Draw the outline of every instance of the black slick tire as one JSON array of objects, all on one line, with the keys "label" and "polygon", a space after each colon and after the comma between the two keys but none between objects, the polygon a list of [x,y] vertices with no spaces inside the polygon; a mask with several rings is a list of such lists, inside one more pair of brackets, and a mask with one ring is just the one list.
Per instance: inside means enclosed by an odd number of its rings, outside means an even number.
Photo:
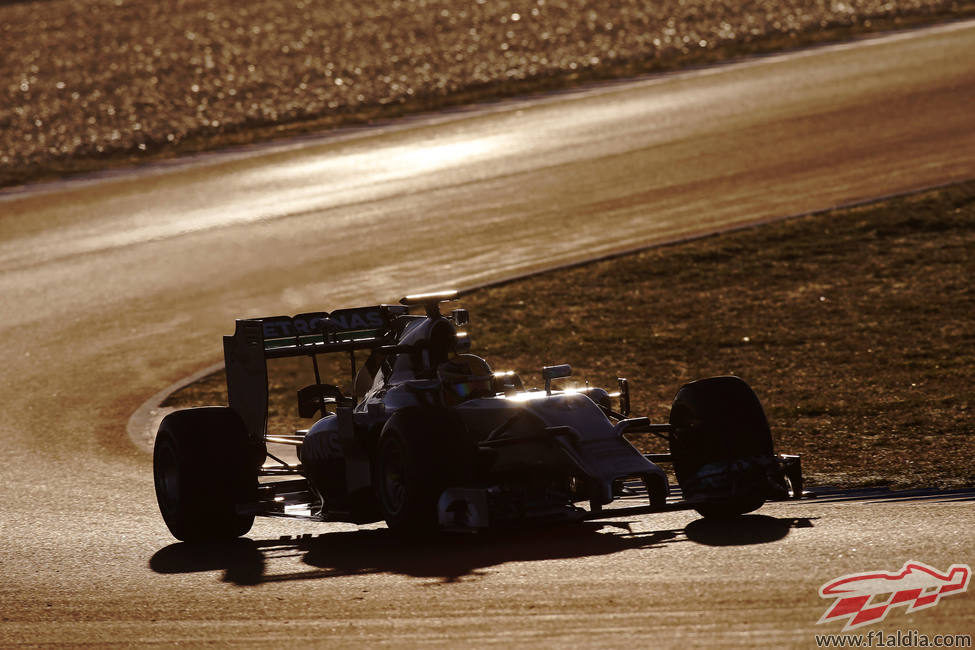
[{"label": "black slick tire", "polygon": [[160,511],[167,526],[175,538],[187,542],[201,542],[231,540],[249,532],[255,516],[237,513],[237,505],[257,500],[257,475],[253,451],[244,425],[234,411],[226,407],[205,407],[177,411],[166,416],[161,424],[155,441],[153,459],[155,490]]},{"label": "black slick tire", "polygon": [[434,533],[438,527],[438,501],[442,492],[463,470],[470,460],[465,455],[462,431],[457,430],[458,423],[434,409],[406,409],[397,413],[386,423],[379,440],[376,462],[376,491],[382,514],[389,528],[395,533],[410,536],[422,536]]},{"label": "black slick tire", "polygon": [[[699,471],[707,465],[761,457],[772,457],[773,445],[768,422],[760,402],[752,389],[740,378],[731,376],[709,378],[693,382],[682,387],[675,398],[670,415],[670,424],[675,428],[669,440],[676,478],[686,496]],[[703,516],[709,518],[729,518],[756,510],[764,504],[765,498],[759,490],[751,494],[743,494],[711,499],[694,508]]]}]

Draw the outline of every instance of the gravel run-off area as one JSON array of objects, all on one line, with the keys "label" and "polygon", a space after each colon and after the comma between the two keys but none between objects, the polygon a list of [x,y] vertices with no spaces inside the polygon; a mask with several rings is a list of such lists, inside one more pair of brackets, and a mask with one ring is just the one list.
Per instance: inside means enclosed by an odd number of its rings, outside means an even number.
[{"label": "gravel run-off area", "polygon": [[455,104],[700,63],[871,31],[974,14],[971,1],[921,0],[589,0],[260,0],[244,3],[221,0],[63,0],[0,2],[0,187],[66,173],[311,130]]}]

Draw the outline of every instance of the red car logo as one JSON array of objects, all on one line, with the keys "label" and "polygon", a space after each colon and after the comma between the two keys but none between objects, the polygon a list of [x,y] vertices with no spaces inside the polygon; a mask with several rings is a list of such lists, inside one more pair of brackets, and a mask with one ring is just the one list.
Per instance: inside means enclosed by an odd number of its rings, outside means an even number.
[{"label": "red car logo", "polygon": [[878,571],[847,575],[828,582],[820,588],[819,593],[822,598],[836,598],[834,602],[817,623],[848,619],[843,631],[882,621],[892,607],[906,605],[908,613],[935,606],[942,596],[961,594],[967,590],[971,572],[969,565],[953,564],[943,573],[921,562],[909,561],[896,573]]}]

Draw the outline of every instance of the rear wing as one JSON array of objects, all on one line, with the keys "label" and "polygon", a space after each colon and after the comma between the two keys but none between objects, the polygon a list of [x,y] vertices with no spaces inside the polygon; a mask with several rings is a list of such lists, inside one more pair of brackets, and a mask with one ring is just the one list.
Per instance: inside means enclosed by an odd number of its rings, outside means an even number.
[{"label": "rear wing", "polygon": [[224,353],[229,405],[241,418],[252,441],[263,446],[267,422],[268,398],[267,359],[315,355],[336,352],[353,352],[363,349],[373,349],[395,343],[392,321],[408,312],[408,307],[399,305],[379,305],[375,306],[339,310],[332,312],[315,312],[296,315],[237,320],[234,335],[224,337]]}]

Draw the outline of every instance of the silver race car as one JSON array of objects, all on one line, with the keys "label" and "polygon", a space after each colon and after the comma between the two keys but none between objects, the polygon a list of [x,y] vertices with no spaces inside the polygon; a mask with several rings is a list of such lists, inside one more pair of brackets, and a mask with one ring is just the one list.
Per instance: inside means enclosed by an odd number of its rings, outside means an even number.
[{"label": "silver race car", "polygon": [[[234,335],[223,338],[229,406],[193,408],[170,413],[161,423],[154,447],[155,490],[162,515],[173,536],[186,541],[231,539],[248,532],[256,515],[363,524],[384,520],[392,530],[406,534],[599,519],[693,507],[705,517],[733,517],[759,508],[767,500],[802,496],[799,457],[775,454],[765,413],[753,391],[738,377],[714,377],[687,384],[677,392],[668,423],[651,423],[646,417],[630,417],[628,383],[620,378],[613,394],[602,388],[557,388],[552,385],[572,373],[568,364],[542,368],[543,388],[527,390],[516,372],[494,372],[485,360],[469,352],[466,309],[442,313],[442,303],[455,299],[454,291],[405,297],[397,304],[237,321]],[[268,360],[298,356],[310,358],[316,382],[297,391],[298,415],[314,421],[308,429],[278,433],[268,432]],[[321,381],[319,355],[348,355],[348,389]],[[668,439],[669,454],[641,454],[625,437],[642,431]],[[683,498],[668,503],[669,486],[661,463],[670,462]],[[622,507],[609,504],[622,495],[645,495],[645,505]],[[281,460],[268,446],[295,446],[297,462]]]}]

